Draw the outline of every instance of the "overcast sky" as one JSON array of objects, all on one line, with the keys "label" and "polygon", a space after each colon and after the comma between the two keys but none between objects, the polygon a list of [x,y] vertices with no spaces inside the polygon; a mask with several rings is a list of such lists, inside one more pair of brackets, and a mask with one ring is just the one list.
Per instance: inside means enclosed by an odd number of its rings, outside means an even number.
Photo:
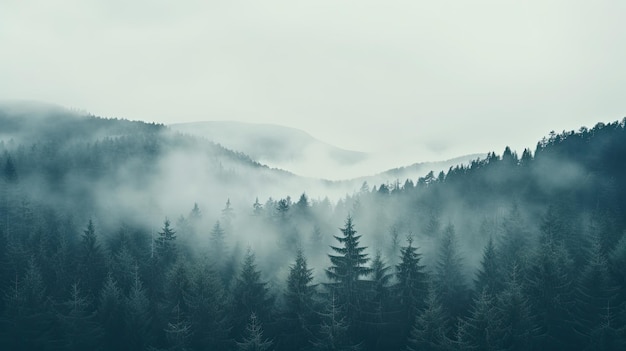
[{"label": "overcast sky", "polygon": [[279,124],[303,129],[317,138],[344,148],[362,151],[394,151],[418,161],[446,158],[476,152],[501,151],[507,143],[516,149],[535,146],[537,140],[552,130],[577,129],[582,125],[591,127],[598,121],[615,121],[626,115],[626,1],[505,1],[477,1],[257,0],[253,1],[163,0],[2,0],[0,7],[0,98],[39,100],[85,110],[97,115],[168,123],[207,120],[232,120]]}]

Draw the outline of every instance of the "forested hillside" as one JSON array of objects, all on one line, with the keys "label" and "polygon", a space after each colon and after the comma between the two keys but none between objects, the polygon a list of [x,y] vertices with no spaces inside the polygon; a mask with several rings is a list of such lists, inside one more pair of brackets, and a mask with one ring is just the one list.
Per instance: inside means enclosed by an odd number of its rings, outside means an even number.
[{"label": "forested hillside", "polygon": [[257,164],[244,155],[230,151],[207,141],[173,133],[161,125],[54,113],[35,119],[6,110],[0,113],[0,246],[0,350],[548,350],[623,350],[626,344],[626,120],[571,132],[553,133],[520,156],[508,149],[449,171],[387,184],[363,185],[360,191],[336,201],[311,199],[304,192],[291,199],[292,190],[277,190],[294,176]]}]

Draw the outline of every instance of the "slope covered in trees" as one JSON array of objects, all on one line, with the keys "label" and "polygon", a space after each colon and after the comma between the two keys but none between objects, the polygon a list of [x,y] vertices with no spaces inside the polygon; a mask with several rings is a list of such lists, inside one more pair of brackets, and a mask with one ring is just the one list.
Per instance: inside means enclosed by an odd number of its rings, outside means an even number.
[{"label": "slope covered in trees", "polygon": [[[161,126],[91,117],[56,121],[62,126],[47,133],[17,135],[19,121],[5,114],[0,119],[11,125],[14,140],[0,143],[0,349],[221,350],[522,350],[545,349],[623,350],[626,345],[626,218],[626,120],[572,132],[556,133],[539,142],[535,151],[525,150],[520,157],[510,150],[437,174],[363,188],[333,203],[298,194],[298,202],[283,194],[265,195],[228,185],[236,176],[251,181],[260,174],[247,171],[261,167],[243,156],[203,141],[165,132]],[[161,183],[164,167],[190,169],[176,162],[180,145],[190,145],[229,165],[234,172],[210,178],[225,189],[209,192],[196,182]],[[216,197],[221,207],[204,206],[206,196]]]}]

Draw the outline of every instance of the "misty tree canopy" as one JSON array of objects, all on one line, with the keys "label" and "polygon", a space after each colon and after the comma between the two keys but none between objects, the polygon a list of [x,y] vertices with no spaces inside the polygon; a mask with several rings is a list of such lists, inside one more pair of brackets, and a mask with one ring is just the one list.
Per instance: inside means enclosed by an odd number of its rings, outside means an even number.
[{"label": "misty tree canopy", "polygon": [[575,350],[624,350],[626,344],[626,120],[571,132],[553,133],[520,156],[512,149],[442,171],[372,186],[360,181],[351,194],[332,200],[316,197],[310,189],[284,190],[297,176],[262,166],[246,156],[201,139],[178,134],[161,125],[78,115],[60,110],[33,116],[0,110],[0,350]]}]

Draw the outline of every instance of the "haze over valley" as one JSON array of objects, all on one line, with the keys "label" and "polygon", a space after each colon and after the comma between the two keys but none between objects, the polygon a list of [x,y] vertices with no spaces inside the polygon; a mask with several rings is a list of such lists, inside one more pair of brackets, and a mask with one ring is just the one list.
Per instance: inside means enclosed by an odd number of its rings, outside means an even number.
[{"label": "haze over valley", "polygon": [[1,0],[0,15],[0,350],[64,351],[437,351],[626,350],[626,77],[626,2],[617,0],[475,1],[365,0],[243,1]]},{"label": "haze over valley", "polygon": [[[254,157],[222,146],[238,144],[277,164],[297,165],[300,159],[313,168],[349,167],[350,162],[366,162],[367,155],[336,149],[299,132],[274,126],[259,129],[228,123],[193,125],[184,133],[160,124],[99,117],[53,105],[30,102],[3,102],[0,106],[0,194],[0,258],[5,264],[0,271],[3,292],[0,343],[8,349],[29,349],[52,345],[60,349],[101,347],[105,349],[230,349],[323,350],[341,347],[384,351],[435,343],[444,349],[484,347],[558,348],[609,339],[605,350],[619,349],[625,340],[626,304],[623,265],[626,260],[625,183],[626,119],[576,131],[550,132],[532,149],[466,156],[437,163],[421,163],[339,181],[303,176],[263,164]],[[488,338],[481,333],[480,323],[489,321],[499,328]],[[547,321],[541,317],[548,304],[556,319]],[[210,141],[212,127],[227,138]],[[607,302],[616,306],[610,317],[604,315]],[[423,328],[439,328],[436,334],[420,334]],[[525,313],[510,320],[508,315],[521,308]],[[510,338],[510,328],[524,339]],[[324,146],[312,152],[309,145]],[[487,317],[481,309],[493,309]]]}]

